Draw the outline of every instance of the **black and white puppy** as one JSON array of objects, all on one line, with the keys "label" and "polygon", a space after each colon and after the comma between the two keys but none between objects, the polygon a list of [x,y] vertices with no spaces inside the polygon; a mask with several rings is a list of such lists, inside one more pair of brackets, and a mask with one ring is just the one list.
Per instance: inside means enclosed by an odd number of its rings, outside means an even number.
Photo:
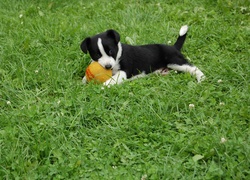
[{"label": "black and white puppy", "polygon": [[[81,48],[84,53],[89,53],[93,61],[96,61],[101,64],[104,68],[108,69],[112,69],[112,77],[103,84],[108,85],[119,84],[127,79],[131,79],[143,76],[143,75],[155,72],[163,71],[168,68],[174,70],[183,72],[187,72],[195,76],[198,82],[201,82],[205,77],[201,70],[200,70],[195,66],[190,64],[181,53],[180,51],[184,43],[188,29],[187,25],[181,27],[178,38],[173,46],[169,46],[162,44],[151,44],[147,45],[135,46],[120,43],[120,37],[119,33],[114,30],[108,30],[105,32],[96,35],[92,37],[87,37],[81,44]],[[83,80],[84,84],[86,82],[86,78],[84,76]]]}]

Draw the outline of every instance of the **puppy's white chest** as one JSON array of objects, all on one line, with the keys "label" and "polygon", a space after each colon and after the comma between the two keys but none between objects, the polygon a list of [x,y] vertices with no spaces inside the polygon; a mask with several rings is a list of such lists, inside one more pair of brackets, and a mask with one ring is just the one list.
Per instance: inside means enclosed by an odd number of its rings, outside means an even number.
[{"label": "puppy's white chest", "polygon": [[120,64],[116,64],[112,70],[112,75],[118,74],[117,73],[120,69]]}]

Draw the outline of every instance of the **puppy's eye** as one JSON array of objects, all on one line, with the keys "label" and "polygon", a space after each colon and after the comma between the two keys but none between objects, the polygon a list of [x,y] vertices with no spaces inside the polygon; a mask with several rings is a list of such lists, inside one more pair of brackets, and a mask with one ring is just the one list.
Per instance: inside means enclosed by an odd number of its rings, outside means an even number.
[{"label": "puppy's eye", "polygon": [[108,52],[110,56],[114,53],[113,52],[112,50],[108,50],[110,51]]}]

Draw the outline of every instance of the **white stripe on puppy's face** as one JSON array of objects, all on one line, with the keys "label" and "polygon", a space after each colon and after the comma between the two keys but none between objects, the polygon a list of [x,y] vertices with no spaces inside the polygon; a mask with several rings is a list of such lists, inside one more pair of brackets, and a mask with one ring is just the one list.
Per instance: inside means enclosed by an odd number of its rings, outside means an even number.
[{"label": "white stripe on puppy's face", "polygon": [[97,44],[100,52],[102,56],[98,59],[98,61],[104,68],[108,69],[112,69],[115,65],[116,64],[115,59],[111,56],[107,55],[107,54],[104,49],[102,42],[102,39],[100,38],[98,38]]}]

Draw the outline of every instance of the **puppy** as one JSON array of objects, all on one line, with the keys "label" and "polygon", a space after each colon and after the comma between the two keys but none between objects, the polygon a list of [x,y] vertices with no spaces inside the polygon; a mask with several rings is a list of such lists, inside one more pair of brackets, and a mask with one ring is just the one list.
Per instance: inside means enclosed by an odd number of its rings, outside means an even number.
[{"label": "puppy", "polygon": [[[112,69],[112,77],[103,84],[107,86],[122,83],[124,80],[138,78],[150,73],[157,72],[163,73],[166,72],[166,69],[170,69],[182,72],[187,72],[195,76],[198,82],[201,82],[205,77],[201,70],[200,70],[195,66],[189,63],[181,53],[181,49],[185,41],[188,29],[187,25],[181,27],[177,40],[173,46],[169,46],[162,44],[151,44],[147,45],[135,46],[120,43],[120,37],[119,33],[112,29],[102,33],[96,35],[92,37],[88,37],[84,39],[80,46],[82,51],[85,53],[89,53],[92,59],[92,61],[96,61],[101,64],[104,68],[108,69]],[[86,81],[86,76],[83,79],[84,84]]]}]

